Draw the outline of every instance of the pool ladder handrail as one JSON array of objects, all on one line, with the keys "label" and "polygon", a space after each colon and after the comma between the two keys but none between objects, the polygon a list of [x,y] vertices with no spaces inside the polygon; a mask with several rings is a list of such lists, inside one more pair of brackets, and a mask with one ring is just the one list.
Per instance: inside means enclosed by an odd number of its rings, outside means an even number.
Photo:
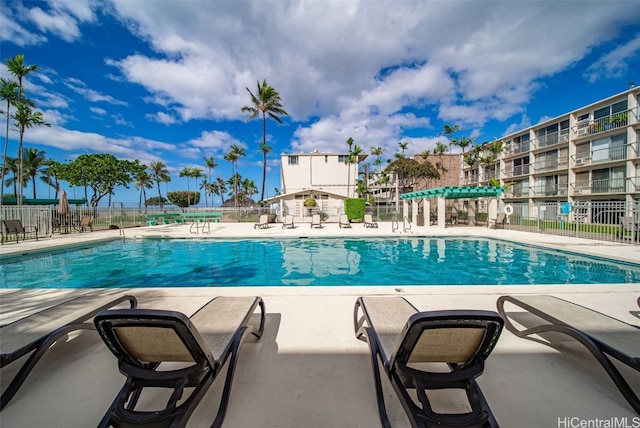
[{"label": "pool ladder handrail", "polygon": [[407,216],[404,216],[403,221],[403,232],[411,231],[411,222]]},{"label": "pool ladder handrail", "polygon": [[123,222],[124,221],[120,220],[119,225],[119,236],[120,234],[123,238],[124,240],[125,236],[125,232]]},{"label": "pool ladder handrail", "polygon": [[392,233],[394,233],[399,229],[399,225],[397,219],[397,214],[394,214],[393,218],[392,219]]}]

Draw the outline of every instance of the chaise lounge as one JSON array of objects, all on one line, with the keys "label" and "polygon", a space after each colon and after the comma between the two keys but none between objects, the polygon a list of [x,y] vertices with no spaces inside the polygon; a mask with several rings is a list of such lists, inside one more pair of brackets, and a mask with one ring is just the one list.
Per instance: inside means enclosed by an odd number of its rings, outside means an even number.
[{"label": "chaise lounge", "polygon": [[1,243],[4,244],[4,241],[7,240],[9,235],[15,235],[16,239],[16,243],[19,243],[19,238],[21,234],[22,236],[23,242],[26,238],[26,233],[35,233],[36,242],[38,239],[38,228],[34,226],[32,227],[25,227],[20,220],[16,219],[11,220],[2,220],[4,228],[4,233],[2,234]]},{"label": "chaise lounge", "polygon": [[261,214],[263,215],[260,215],[258,222],[254,224],[254,229],[260,228],[261,229],[269,228],[268,217],[269,216],[265,214]]},{"label": "chaise lounge", "polygon": [[[497,313],[487,311],[459,310],[420,312],[402,297],[359,297],[356,302],[354,312],[354,325],[356,337],[368,341],[380,418],[384,428],[391,426],[387,415],[380,375],[379,360],[399,399],[413,427],[451,427],[455,426],[494,427],[498,425],[475,379],[484,371],[484,362],[496,344],[502,329],[503,321]],[[428,390],[447,390],[465,390],[471,411],[464,413],[441,413],[434,411],[427,394]],[[444,362],[448,368],[448,372],[432,371],[432,367],[442,368]]]},{"label": "chaise lounge", "polygon": [[351,228],[351,225],[347,215],[345,214],[341,214],[339,217],[339,228]]},{"label": "chaise lounge", "polygon": [[135,308],[137,304],[136,298],[129,295],[117,296],[95,296],[79,297],[51,307],[6,325],[0,327],[0,368],[4,367],[26,355],[31,353],[0,398],[0,409],[4,408],[15,395],[33,368],[51,346],[62,337],[73,331],[81,329],[95,329],[92,319],[99,312],[114,307],[123,302],[129,302],[131,308]]},{"label": "chaise lounge", "polygon": [[[544,333],[555,332],[566,334],[585,346],[605,370],[627,401],[636,412],[640,415],[640,400],[613,363],[612,358],[640,372],[640,328],[626,323],[593,310],[556,297],[543,295],[534,295],[530,296],[501,296],[497,302],[498,311],[505,321],[505,327],[516,336],[539,342],[551,346],[552,342],[543,337]],[[520,330],[511,321],[514,317],[505,311],[506,302],[533,314],[540,319],[540,323]]]},{"label": "chaise lounge", "polygon": [[[99,427],[118,426],[183,427],[203,397],[225,365],[229,360],[221,401],[212,427],[220,427],[224,419],[229,400],[239,349],[249,332],[259,338],[263,335],[265,319],[264,303],[261,297],[244,297],[219,297],[210,301],[189,318],[178,312],[140,309],[105,311],[96,316],[95,323],[99,333],[111,351],[117,358],[120,372],[126,376],[127,380],[101,421]],[[170,397],[164,409],[152,411],[135,409],[144,389],[170,391]],[[260,321],[257,327],[250,321],[259,305]],[[182,363],[177,368],[174,363]]]}]

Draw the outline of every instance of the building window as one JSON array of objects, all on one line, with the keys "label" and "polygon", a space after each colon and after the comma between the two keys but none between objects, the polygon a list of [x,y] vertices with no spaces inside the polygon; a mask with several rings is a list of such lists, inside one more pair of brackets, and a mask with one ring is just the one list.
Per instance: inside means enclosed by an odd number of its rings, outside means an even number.
[{"label": "building window", "polygon": [[348,159],[348,155],[338,155],[338,162],[341,163],[347,163]]},{"label": "building window", "polygon": [[328,155],[325,155],[324,157],[325,163],[328,163]]},{"label": "building window", "polygon": [[298,165],[299,163],[299,156],[295,155],[291,155],[293,156],[288,156],[288,164],[291,165]]}]

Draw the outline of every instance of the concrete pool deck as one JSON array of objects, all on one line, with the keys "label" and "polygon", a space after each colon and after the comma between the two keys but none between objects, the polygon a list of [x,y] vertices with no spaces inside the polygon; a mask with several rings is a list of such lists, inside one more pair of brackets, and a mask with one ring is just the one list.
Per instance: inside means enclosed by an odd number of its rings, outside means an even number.
[{"label": "concrete pool deck", "polygon": [[[190,315],[212,298],[219,295],[260,295],[266,303],[267,322],[264,336],[259,341],[249,337],[242,347],[224,427],[380,427],[367,344],[354,338],[352,315],[356,298],[361,295],[402,295],[421,310],[450,309],[474,309],[495,310],[497,297],[504,294],[552,294],[586,306],[632,324],[640,322],[630,311],[638,310],[636,300],[640,294],[640,284],[614,284],[610,285],[484,286],[385,287],[308,287],[166,288],[116,290],[24,289],[0,289],[0,325],[69,298],[98,292],[108,294],[131,293],[139,299],[139,307],[177,310]],[[516,337],[505,330],[478,381],[500,425],[504,427],[568,427],[580,421],[625,419],[630,427],[637,416],[589,352],[567,338],[558,343],[558,349]],[[93,331],[73,333],[65,344],[63,339],[48,351],[11,402],[0,414],[0,426],[13,427],[51,426],[56,427],[87,427],[96,425],[123,383],[116,361]],[[189,224],[146,227],[125,230],[126,239],[162,236],[181,238],[185,237],[224,238],[260,237],[283,238],[334,236],[338,237],[409,236],[485,236],[635,262],[640,261],[640,246],[477,227],[425,228],[402,234],[392,233],[390,223],[381,223],[378,229],[368,229],[357,223],[350,229],[340,229],[337,224],[326,224],[322,229],[310,229],[309,224],[299,224],[293,229],[282,229],[279,223],[263,230],[253,228],[253,224],[213,223],[210,235],[189,235]],[[90,233],[61,235],[36,241],[7,243],[0,247],[0,257],[75,245],[96,240],[118,238],[119,230],[109,230]],[[189,427],[210,426],[221,387],[219,378],[191,418]],[[386,398],[392,427],[408,427],[409,423],[390,386],[386,383]],[[640,374],[622,366],[635,391],[640,391]],[[2,369],[0,380],[4,389],[18,362]]]}]

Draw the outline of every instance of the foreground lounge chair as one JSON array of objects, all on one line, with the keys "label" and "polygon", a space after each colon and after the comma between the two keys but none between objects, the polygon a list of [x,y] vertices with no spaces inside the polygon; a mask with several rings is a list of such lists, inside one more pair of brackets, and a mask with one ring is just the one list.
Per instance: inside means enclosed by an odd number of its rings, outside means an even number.
[{"label": "foreground lounge chair", "polygon": [[345,214],[341,214],[339,217],[339,227],[342,228],[351,228],[351,224],[350,223],[347,215]]},{"label": "foreground lounge chair", "polygon": [[315,214],[311,216],[313,217],[312,218],[310,227],[313,228],[315,227],[320,228],[322,227],[321,222],[321,218],[319,214]]},{"label": "foreground lounge chair", "polygon": [[[496,312],[463,310],[420,312],[402,297],[360,297],[355,304],[354,315],[354,326],[357,338],[366,340],[369,345],[379,411],[383,427],[390,427],[384,401],[378,358],[409,418],[412,427],[449,427],[453,426],[498,427],[497,423],[475,379],[483,372],[484,362],[496,344],[502,329],[503,321]],[[467,413],[438,413],[433,410],[427,395],[427,390],[465,389],[471,411]],[[449,371],[427,371],[423,363],[446,363]],[[416,394],[410,394],[408,389],[413,389]]]},{"label": "foreground lounge chair", "polygon": [[[498,311],[505,320],[505,327],[516,336],[525,338],[548,345],[552,343],[539,335],[549,332],[558,332],[563,333],[575,339],[586,347],[602,366],[628,402],[635,411],[640,415],[640,400],[625,380],[613,363],[611,357],[640,372],[640,328],[584,307],[556,297],[543,295],[533,296],[503,296],[498,299],[497,304]],[[520,330],[515,327],[505,309],[505,303],[510,303],[540,318],[542,322],[534,326]]]},{"label": "foreground lounge chair", "polygon": [[625,240],[629,240],[632,242],[640,242],[640,224],[635,223],[632,217],[628,216],[620,217],[620,223],[622,227],[622,238]]},{"label": "foreground lounge chair", "polygon": [[294,228],[294,219],[292,215],[286,215],[284,219],[282,224],[282,228]]},{"label": "foreground lounge chair", "polygon": [[25,227],[20,220],[2,220],[4,232],[1,239],[2,245],[6,239],[7,240],[9,235],[15,235],[16,239],[16,243],[18,243],[20,235],[22,235],[23,242],[26,238],[26,233],[35,233],[36,241],[38,240],[38,228],[34,226],[32,227]]},{"label": "foreground lounge chair", "polygon": [[51,307],[1,327],[0,332],[0,367],[4,367],[26,355],[31,353],[0,398],[0,409],[4,408],[14,396],[36,364],[49,348],[60,338],[75,330],[84,329],[96,330],[92,320],[96,314],[104,310],[128,301],[132,308],[136,307],[137,301],[135,297],[127,295],[117,297],[111,296],[97,296],[79,297]]},{"label": "foreground lounge chair", "polygon": [[[260,339],[264,330],[265,312],[263,300],[259,297],[219,297],[212,300],[188,319],[183,313],[158,310],[130,310],[104,311],[95,318],[95,324],[104,341],[117,358],[120,372],[127,376],[127,380],[100,423],[99,427],[117,426],[183,427],[228,360],[225,382],[220,405],[212,427],[220,427],[225,417],[240,346],[250,332]],[[168,390],[171,394],[165,408],[161,410],[150,411],[136,410],[137,401],[145,388]],[[257,328],[250,321],[258,305],[260,309],[260,322]],[[166,361],[172,364],[169,369],[162,366]],[[175,363],[183,363],[178,369]]]},{"label": "foreground lounge chair", "polygon": [[378,223],[373,221],[372,215],[370,214],[365,214],[364,217],[364,226],[368,228],[376,228],[378,227]]},{"label": "foreground lounge chair", "polygon": [[269,228],[268,217],[268,215],[264,214],[262,215],[260,215],[259,220],[258,222],[254,224],[254,229],[258,228],[262,229]]}]

